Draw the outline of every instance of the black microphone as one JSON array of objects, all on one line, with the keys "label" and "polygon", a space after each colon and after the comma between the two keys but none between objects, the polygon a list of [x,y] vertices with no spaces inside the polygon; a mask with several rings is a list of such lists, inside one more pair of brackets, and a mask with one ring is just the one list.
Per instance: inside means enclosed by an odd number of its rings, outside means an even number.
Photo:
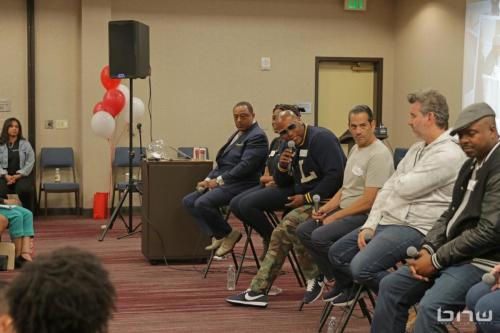
[{"label": "black microphone", "polygon": [[137,123],[136,127],[137,127],[139,133],[140,149],[140,158],[141,160],[146,158],[145,154],[143,153],[142,140],[142,130],[141,132],[142,125],[141,123]]},{"label": "black microphone", "polygon": [[408,246],[406,253],[408,257],[414,259],[418,259],[419,255],[419,251],[414,246],[410,246],[409,248]]},{"label": "black microphone", "polygon": [[[290,149],[292,153],[293,154],[294,154],[296,149],[295,146],[295,142],[292,140],[291,140],[287,142],[288,149]],[[292,165],[293,161],[293,157],[292,156],[292,161],[289,163],[288,168],[288,174],[292,176],[293,174],[293,169]]]},{"label": "black microphone", "polygon": [[491,286],[492,286],[496,283],[496,279],[494,275],[495,274],[489,273],[485,273],[482,277],[482,281],[487,284]]},{"label": "black microphone", "polygon": [[[319,204],[321,199],[320,195],[316,194],[312,196],[313,202],[314,211],[317,212],[319,211]],[[315,220],[317,226],[322,225],[322,221],[318,219]]]}]

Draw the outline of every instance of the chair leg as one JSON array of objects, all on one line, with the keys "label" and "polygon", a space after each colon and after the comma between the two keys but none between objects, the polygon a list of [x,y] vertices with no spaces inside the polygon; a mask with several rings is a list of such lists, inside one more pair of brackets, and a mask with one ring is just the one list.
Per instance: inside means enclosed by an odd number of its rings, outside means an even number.
[{"label": "chair leg", "polygon": [[79,202],[79,191],[76,191],[75,194],[75,215],[79,215],[79,209],[80,211]]},{"label": "chair leg", "polygon": [[44,194],[45,208],[45,216],[49,215],[48,214],[47,211],[47,193],[45,190]]},{"label": "chair leg", "polygon": [[332,302],[327,302],[323,308],[322,312],[320,316],[320,320],[318,330],[318,332],[321,332],[327,320],[333,309],[333,305]]},{"label": "chair leg", "polygon": [[356,305],[359,301],[362,293],[365,289],[364,285],[360,285],[357,290],[355,296],[354,301],[352,305],[348,307],[348,311],[346,316],[343,318],[341,326],[339,333],[343,333],[351,317],[353,312]]},{"label": "chair leg", "polygon": [[251,237],[252,232],[252,228],[248,227],[244,224],[244,226],[246,237],[245,243],[243,249],[241,260],[237,270],[236,276],[236,280],[235,285],[237,285],[241,272],[243,268],[243,264],[245,259]]},{"label": "chair leg", "polygon": [[40,211],[41,195],[42,190],[40,188],[39,190],[38,196],[37,209],[37,215]]},{"label": "chair leg", "polygon": [[212,250],[208,261],[207,264],[207,265],[204,270],[203,278],[205,279],[207,275],[213,261],[215,253],[215,250]]}]

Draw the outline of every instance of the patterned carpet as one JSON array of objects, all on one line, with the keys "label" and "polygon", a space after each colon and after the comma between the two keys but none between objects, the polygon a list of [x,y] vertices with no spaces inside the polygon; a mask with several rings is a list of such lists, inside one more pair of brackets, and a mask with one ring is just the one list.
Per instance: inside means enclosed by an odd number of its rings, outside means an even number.
[{"label": "patterned carpet", "polygon": [[[246,260],[245,271],[241,277],[235,292],[226,290],[226,272],[231,260],[215,261],[206,279],[202,278],[201,271],[205,266],[200,264],[152,265],[142,256],[140,234],[120,240],[115,238],[125,233],[125,226],[118,220],[102,242],[97,241],[101,224],[106,222],[68,216],[60,217],[38,218],[35,223],[36,233],[35,250],[37,254],[47,252],[60,247],[70,245],[87,249],[100,257],[109,271],[118,294],[118,309],[110,324],[110,333],[139,332],[289,332],[317,332],[319,318],[323,305],[321,301],[305,306],[303,311],[298,311],[299,302],[303,294],[288,263],[284,268],[284,272],[277,280],[275,284],[284,290],[278,296],[270,296],[270,302],[267,309],[260,309],[232,306],[224,301],[225,297],[246,289],[256,269],[255,264],[250,259]],[[369,332],[368,320],[361,318],[361,312],[357,310],[346,332]],[[18,272],[0,272],[0,279],[11,280]],[[261,241],[256,235],[254,241],[260,253]],[[237,253],[242,251],[243,239],[236,248]],[[340,310],[334,310],[333,315],[340,318]],[[242,229],[238,221],[232,221],[233,225]]]}]

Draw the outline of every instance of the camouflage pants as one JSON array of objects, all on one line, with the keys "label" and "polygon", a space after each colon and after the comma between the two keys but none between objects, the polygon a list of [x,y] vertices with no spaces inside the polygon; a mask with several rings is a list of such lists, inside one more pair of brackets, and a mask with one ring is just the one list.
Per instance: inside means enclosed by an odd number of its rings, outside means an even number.
[{"label": "camouflage pants", "polygon": [[296,234],[296,229],[298,225],[306,221],[311,215],[312,205],[306,205],[295,209],[286,215],[279,225],[273,231],[270,241],[269,248],[264,260],[261,264],[260,268],[256,275],[253,279],[250,286],[251,290],[255,292],[266,292],[278,275],[287,256],[292,247],[294,248],[298,258],[298,263],[302,270],[306,279],[312,279],[316,277],[320,274],[318,267],[314,263],[307,250],[300,241]]}]

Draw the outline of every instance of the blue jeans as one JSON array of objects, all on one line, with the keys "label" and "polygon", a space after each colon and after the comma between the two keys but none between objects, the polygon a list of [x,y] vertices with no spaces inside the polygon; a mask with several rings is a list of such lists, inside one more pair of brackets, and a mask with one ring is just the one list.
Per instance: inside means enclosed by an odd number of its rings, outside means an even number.
[{"label": "blue jeans", "polygon": [[484,314],[488,315],[492,312],[492,321],[476,321],[477,331],[481,333],[496,333],[500,332],[500,288],[492,292],[491,287],[483,282],[480,282],[472,287],[468,292],[466,296],[466,307],[474,313],[474,318],[477,319],[479,314],[481,314],[481,318],[484,318]]},{"label": "blue jeans", "polygon": [[471,264],[463,264],[448,267],[440,271],[435,279],[426,282],[414,279],[409,271],[408,266],[404,266],[386,277],[381,281],[379,294],[376,302],[375,313],[371,328],[371,333],[378,332],[384,333],[397,332],[404,332],[410,307],[419,302],[417,316],[413,333],[448,332],[445,325],[452,321],[455,312],[462,310],[465,305],[465,297],[469,288],[481,280],[483,271]]},{"label": "blue jeans", "polygon": [[325,225],[318,226],[315,220],[311,219],[297,227],[296,233],[302,243],[307,249],[314,261],[318,266],[322,274],[324,274],[328,280],[334,279],[334,274],[331,269],[331,265],[328,259],[328,252],[330,247],[338,240],[353,230],[363,225],[367,218],[367,214],[361,214],[359,215],[348,216]]},{"label": "blue jeans", "polygon": [[234,194],[219,187],[202,193],[194,192],[187,195],[183,198],[183,204],[185,208],[195,219],[203,231],[219,240],[225,237],[230,233],[232,229],[220,212],[218,208],[227,205],[230,201]]},{"label": "blue jeans", "polygon": [[339,240],[329,248],[329,259],[332,265],[331,268],[338,286],[345,289],[349,288],[352,284],[355,281],[366,286],[372,290],[378,293],[378,286],[381,280],[389,273],[387,270],[397,264],[398,262],[407,258],[406,252],[408,247],[413,246],[419,248],[423,241],[424,235],[417,230],[410,227],[397,225],[379,225],[373,238],[361,252],[359,249],[357,241],[360,227],[354,230]]}]

